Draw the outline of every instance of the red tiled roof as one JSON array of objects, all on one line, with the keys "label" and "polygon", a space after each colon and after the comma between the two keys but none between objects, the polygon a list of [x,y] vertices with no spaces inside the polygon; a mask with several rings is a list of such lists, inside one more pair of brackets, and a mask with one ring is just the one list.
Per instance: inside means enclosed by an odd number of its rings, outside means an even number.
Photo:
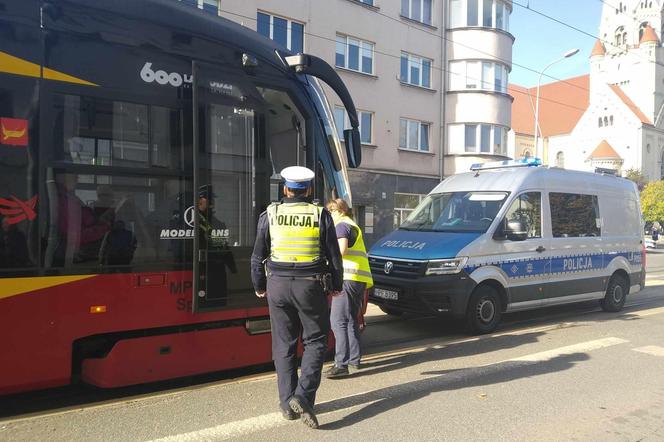
[{"label": "red tiled roof", "polygon": [[639,119],[642,123],[652,125],[652,122],[648,118],[633,102],[622,90],[619,86],[615,85],[609,85],[609,86],[623,102]]},{"label": "red tiled roof", "polygon": [[649,25],[647,25],[640,40],[640,44],[648,42],[654,42],[658,44],[659,40],[653,28]]},{"label": "red tiled roof", "polygon": [[[547,84],[540,86],[539,115],[540,134],[545,137],[570,133],[586,110],[589,104],[589,75],[587,74],[562,81]],[[536,94],[537,87],[527,88],[518,85],[510,84],[508,90],[514,98],[512,109],[512,127],[516,134],[534,135],[534,121]]]},{"label": "red tiled roof", "polygon": [[591,154],[588,158],[591,159],[601,159],[599,158],[608,159],[621,159],[621,158],[611,145],[605,140],[602,140],[595,150]]},{"label": "red tiled roof", "polygon": [[602,56],[606,54],[606,51],[604,45],[600,40],[601,39],[597,39],[591,53],[591,57],[596,56]]}]

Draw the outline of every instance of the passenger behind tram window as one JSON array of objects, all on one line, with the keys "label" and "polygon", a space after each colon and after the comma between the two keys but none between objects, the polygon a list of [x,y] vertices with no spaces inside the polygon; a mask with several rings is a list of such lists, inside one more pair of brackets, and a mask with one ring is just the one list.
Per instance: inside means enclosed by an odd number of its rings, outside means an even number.
[{"label": "passenger behind tram window", "polygon": [[114,222],[110,231],[107,232],[103,238],[99,253],[99,263],[102,265],[126,265],[131,264],[137,245],[137,241],[134,233],[126,228],[124,221],[118,220]]},{"label": "passenger behind tram window", "polygon": [[29,266],[30,262],[29,253],[25,234],[19,230],[16,224],[10,224],[9,218],[4,217],[0,223],[0,270],[8,268],[17,268]]},{"label": "passenger behind tram window", "polygon": [[102,219],[109,222],[111,224],[115,220],[116,204],[121,202],[120,201],[116,201],[114,193],[109,185],[102,184],[97,186],[97,199],[93,205],[93,211],[96,219]]},{"label": "passenger behind tram window", "polygon": [[88,207],[76,194],[77,176],[72,174],[59,174],[55,178],[58,198],[57,209],[57,218],[58,242],[54,255],[54,265],[59,266],[98,260],[98,253],[104,235],[109,231],[112,224],[112,217],[110,213],[97,219],[92,208]]}]

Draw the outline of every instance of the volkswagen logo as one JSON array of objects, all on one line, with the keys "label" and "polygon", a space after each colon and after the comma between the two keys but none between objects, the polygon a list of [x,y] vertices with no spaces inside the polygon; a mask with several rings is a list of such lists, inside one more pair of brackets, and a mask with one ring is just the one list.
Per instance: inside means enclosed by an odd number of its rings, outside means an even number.
[{"label": "volkswagen logo", "polygon": [[384,272],[385,274],[389,274],[392,272],[393,268],[393,262],[391,261],[387,261],[384,266]]}]

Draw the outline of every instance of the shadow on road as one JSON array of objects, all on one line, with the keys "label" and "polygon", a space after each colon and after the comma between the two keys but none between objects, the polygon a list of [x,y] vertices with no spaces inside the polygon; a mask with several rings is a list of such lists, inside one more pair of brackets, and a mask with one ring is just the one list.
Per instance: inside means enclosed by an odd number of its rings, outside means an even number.
[{"label": "shadow on road", "polygon": [[[336,400],[323,404],[317,407],[320,413],[330,412],[366,404],[363,408],[348,415],[337,421],[320,426],[321,430],[334,430],[349,426],[388,411],[418,400],[434,393],[503,383],[525,378],[545,375],[570,369],[580,362],[588,360],[589,356],[585,353],[575,353],[556,357],[549,360],[533,362],[515,361],[507,361],[490,365],[456,370],[427,372],[421,373],[422,376],[434,376],[383,388],[364,394]],[[428,353],[430,360],[436,359],[437,355]]]},{"label": "shadow on road", "polygon": [[539,337],[545,334],[541,332],[534,332],[520,335],[502,335],[494,337],[481,337],[476,340],[448,344],[441,348],[429,348],[424,351],[362,364],[362,370],[353,375],[353,377],[362,377],[404,368],[435,360],[448,360],[456,358],[488,353],[518,347],[525,344],[537,342]]}]

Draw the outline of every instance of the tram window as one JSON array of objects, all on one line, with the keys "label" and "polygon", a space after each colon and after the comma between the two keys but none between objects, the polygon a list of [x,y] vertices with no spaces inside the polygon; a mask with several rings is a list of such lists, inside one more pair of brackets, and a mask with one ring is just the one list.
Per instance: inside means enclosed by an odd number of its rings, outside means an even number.
[{"label": "tram window", "polygon": [[55,135],[56,149],[60,159],[70,163],[103,166],[138,167],[142,168],[151,166],[171,168],[181,167],[183,154],[182,125],[182,111],[156,106],[69,95],[57,95],[55,99],[56,120]]},{"label": "tram window", "polygon": [[51,218],[48,232],[45,261],[46,267],[62,267],[76,271],[84,268],[109,269],[131,265],[176,264],[190,259],[190,249],[185,250],[181,241],[166,241],[164,236],[179,235],[181,230],[186,238],[187,222],[182,216],[190,205],[186,197],[191,191],[187,183],[176,178],[137,177],[98,175],[82,175],[60,172],[47,185]]},{"label": "tram window", "polygon": [[183,149],[184,145],[183,138],[183,111],[179,110],[156,106],[150,106],[151,148],[151,164],[154,166],[172,169],[181,168],[181,158],[183,158]]}]

